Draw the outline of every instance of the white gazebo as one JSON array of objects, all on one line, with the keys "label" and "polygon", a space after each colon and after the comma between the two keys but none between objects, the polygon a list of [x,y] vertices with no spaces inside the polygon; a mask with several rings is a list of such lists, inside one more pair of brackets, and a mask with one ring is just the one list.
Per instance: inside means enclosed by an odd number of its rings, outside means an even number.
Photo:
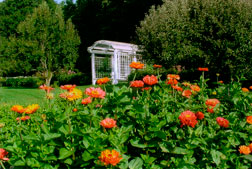
[{"label": "white gazebo", "polygon": [[88,52],[91,53],[92,75],[92,84],[94,85],[99,78],[108,77],[112,79],[112,84],[117,84],[119,80],[127,80],[127,78],[131,71],[131,69],[129,65],[132,61],[136,61],[139,60],[139,54],[138,54],[140,51],[137,45],[132,44],[113,41],[104,40],[100,40],[95,42],[92,46],[88,47]]}]

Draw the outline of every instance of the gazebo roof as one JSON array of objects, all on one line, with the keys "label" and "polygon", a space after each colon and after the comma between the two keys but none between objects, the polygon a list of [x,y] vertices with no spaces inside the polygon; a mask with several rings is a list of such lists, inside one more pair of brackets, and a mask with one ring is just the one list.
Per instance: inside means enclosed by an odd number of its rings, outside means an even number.
[{"label": "gazebo roof", "polygon": [[92,46],[88,47],[88,52],[91,53],[101,52],[104,51],[105,53],[112,52],[115,50],[119,50],[127,52],[133,52],[131,53],[138,51],[138,46],[133,44],[121,42],[105,40],[98,40],[100,41],[96,41]]}]

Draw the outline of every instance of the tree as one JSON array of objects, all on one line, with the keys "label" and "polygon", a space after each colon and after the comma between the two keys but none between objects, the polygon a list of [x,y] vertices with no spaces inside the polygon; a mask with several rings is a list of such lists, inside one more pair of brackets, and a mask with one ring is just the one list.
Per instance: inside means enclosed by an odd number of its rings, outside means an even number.
[{"label": "tree", "polygon": [[157,63],[161,63],[167,67],[170,67],[176,65],[182,65],[188,70],[196,69],[200,66],[206,66],[210,68],[210,73],[214,74],[218,72],[225,76],[227,79],[244,74],[248,77],[251,77],[252,66],[252,61],[251,57],[252,53],[252,24],[252,1],[248,0],[189,0],[165,0],[163,5],[157,9],[152,8],[149,13],[141,23],[140,27],[137,29],[138,43],[145,47],[145,58],[149,60],[153,60]]},{"label": "tree", "polygon": [[35,70],[42,72],[45,79],[47,85],[49,85],[53,74],[61,69],[72,69],[78,57],[78,45],[80,44],[80,40],[78,35],[70,19],[65,23],[62,10],[58,5],[54,10],[50,10],[46,2],[42,2],[42,3],[39,7],[34,9],[34,12],[30,15],[22,22],[18,26],[18,33],[21,35],[15,40],[19,44],[18,51],[14,53],[18,54],[17,58],[21,57],[25,57]]}]

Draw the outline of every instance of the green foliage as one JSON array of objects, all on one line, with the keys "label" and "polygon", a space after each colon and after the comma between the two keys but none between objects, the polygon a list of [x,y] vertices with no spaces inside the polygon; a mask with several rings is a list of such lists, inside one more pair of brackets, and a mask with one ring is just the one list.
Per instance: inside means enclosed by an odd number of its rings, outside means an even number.
[{"label": "green foliage", "polygon": [[252,60],[250,59],[252,49],[250,44],[252,43],[252,1],[246,0],[196,0],[165,0],[163,5],[156,9],[152,8],[141,23],[141,26],[137,28],[138,43],[144,46],[145,52],[144,57],[148,60],[154,60],[156,64],[161,64],[168,68],[177,65],[185,66],[185,69],[194,72],[195,68],[207,66],[211,70],[212,76],[221,72],[225,80],[243,75],[251,80],[251,71]]},{"label": "green foliage", "polygon": [[43,80],[39,78],[33,77],[25,77],[27,78],[19,77],[21,78],[17,77],[19,78],[7,78],[4,80],[0,82],[2,82],[2,86],[11,87],[22,87],[37,88],[41,85],[43,84]]},{"label": "green foliage", "polygon": [[56,84],[55,83],[59,86],[60,85],[68,84],[85,85],[90,84],[91,80],[89,74],[79,73],[69,74],[65,73],[63,74],[59,73],[61,74],[55,74],[55,75],[52,79],[52,84]]}]

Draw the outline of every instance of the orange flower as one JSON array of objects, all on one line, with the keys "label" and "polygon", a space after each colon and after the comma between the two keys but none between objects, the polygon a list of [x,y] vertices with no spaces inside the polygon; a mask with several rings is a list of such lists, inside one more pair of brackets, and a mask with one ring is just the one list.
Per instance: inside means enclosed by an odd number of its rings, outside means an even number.
[{"label": "orange flower", "polygon": [[109,82],[111,80],[107,77],[103,77],[105,78],[98,79],[96,83],[99,85],[105,84]]},{"label": "orange flower", "polygon": [[156,76],[152,75],[150,76],[148,75],[143,78],[144,83],[151,86],[152,85],[154,85],[158,83],[158,80]]},{"label": "orange flower", "polygon": [[39,105],[37,104],[33,104],[28,106],[24,109],[24,113],[28,114],[32,114],[36,112],[39,107]]},{"label": "orange flower", "polygon": [[223,81],[219,81],[217,82],[223,84]]},{"label": "orange flower", "polygon": [[167,77],[167,79],[173,79],[180,80],[180,76],[175,74],[168,74]]},{"label": "orange flower", "polygon": [[166,81],[166,84],[170,85],[174,85],[178,84],[178,81],[175,79],[170,79]]},{"label": "orange flower", "polygon": [[199,67],[198,70],[201,71],[209,71],[209,69],[207,68],[203,68]]},{"label": "orange flower", "polygon": [[247,116],[246,119],[247,123],[252,124],[252,116]]},{"label": "orange flower", "polygon": [[178,91],[183,91],[183,88],[182,88],[178,86],[171,86],[172,88]]},{"label": "orange flower", "polygon": [[122,158],[120,154],[115,150],[107,150],[109,149],[105,150],[101,152],[101,156],[99,158],[101,162],[105,165],[109,165],[110,164],[114,166],[118,164]]},{"label": "orange flower", "polygon": [[89,97],[82,99],[81,105],[82,104],[87,105],[88,104],[92,102],[92,101],[91,97]]},{"label": "orange flower", "polygon": [[242,88],[242,91],[244,92],[248,92],[250,91],[246,88]]},{"label": "orange flower", "polygon": [[144,66],[145,65],[140,62],[133,62],[129,65],[131,68],[138,69],[143,69]]},{"label": "orange flower", "polygon": [[0,149],[0,160],[7,161],[10,159],[8,158],[4,157],[9,154],[8,153],[5,149],[1,148]]},{"label": "orange flower", "polygon": [[219,125],[219,126],[227,128],[228,126],[229,128],[229,121],[226,119],[221,117],[217,117],[216,120]]},{"label": "orange flower", "polygon": [[252,152],[252,144],[251,142],[248,146]]},{"label": "orange flower", "polygon": [[205,103],[207,106],[211,106],[215,107],[216,105],[220,103],[221,102],[217,99],[207,99]]},{"label": "orange flower", "polygon": [[116,127],[116,121],[114,119],[110,118],[107,118],[103,120],[100,122],[101,123],[99,124],[105,128],[111,128]]},{"label": "orange flower", "polygon": [[141,89],[143,90],[141,91],[147,90],[145,91],[150,90],[153,88],[149,87],[145,87]]},{"label": "orange flower", "polygon": [[192,94],[193,93],[189,90],[185,90],[182,92],[182,96],[189,98],[190,98],[190,97]]},{"label": "orange flower", "polygon": [[196,115],[197,119],[201,120],[204,119],[204,114],[202,112],[198,112],[194,115]]},{"label": "orange flower", "polygon": [[207,112],[212,113],[214,113],[214,107],[210,106],[207,108]]},{"label": "orange flower", "polygon": [[104,92],[101,88],[97,88],[92,87],[88,88],[85,90],[85,94],[86,94],[94,98],[99,98],[103,99],[104,98],[106,94],[105,91]]},{"label": "orange flower", "polygon": [[17,121],[22,120],[22,121],[26,121],[26,120],[30,119],[30,116],[22,116],[21,118],[19,117],[16,118]]},{"label": "orange flower", "polygon": [[194,128],[197,123],[197,119],[196,115],[192,112],[188,110],[189,111],[182,112],[179,117],[181,123],[181,127],[183,127],[185,125],[190,126]]},{"label": "orange flower", "polygon": [[153,67],[156,68],[162,68],[162,65],[160,65],[154,64]]},{"label": "orange flower", "polygon": [[200,87],[197,85],[192,85],[190,86],[191,90],[198,92],[200,91]]},{"label": "orange flower", "polygon": [[79,109],[75,108],[74,107],[73,112],[77,112],[78,110]]},{"label": "orange flower", "polygon": [[23,113],[24,111],[24,110],[23,106],[19,105],[16,105],[12,106],[11,110],[16,112],[19,113]]},{"label": "orange flower", "polygon": [[188,82],[183,82],[182,84],[185,86],[190,86],[192,85]]},{"label": "orange flower", "polygon": [[251,153],[250,147],[243,145],[239,147],[239,150],[240,154],[244,154],[247,155]]},{"label": "orange flower", "polygon": [[76,86],[77,85],[66,84],[68,85],[64,85],[60,86],[61,89],[69,91],[69,92],[73,90]]},{"label": "orange flower", "polygon": [[61,92],[60,97],[69,100],[67,101],[72,101],[82,98],[82,91],[78,89],[74,88],[68,91],[69,92],[62,93]]},{"label": "orange flower", "polygon": [[54,89],[55,88],[53,88],[49,86],[47,86],[44,84],[45,85],[41,85],[39,88],[46,91],[47,93],[51,93],[49,92]]},{"label": "orange flower", "polygon": [[252,86],[251,86],[248,88],[252,90]]},{"label": "orange flower", "polygon": [[130,86],[131,87],[139,88],[144,86],[144,82],[140,80],[134,80],[136,81],[131,81]]}]

